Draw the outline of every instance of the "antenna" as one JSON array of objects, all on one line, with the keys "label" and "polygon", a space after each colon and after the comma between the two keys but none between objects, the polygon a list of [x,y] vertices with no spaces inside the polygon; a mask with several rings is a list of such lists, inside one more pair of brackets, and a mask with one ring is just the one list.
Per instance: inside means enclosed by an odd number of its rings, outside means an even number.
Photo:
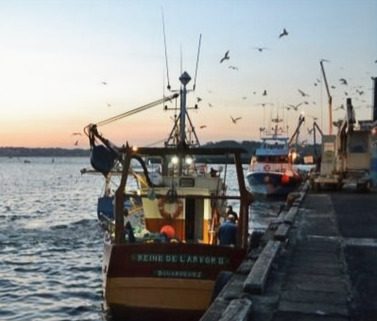
[{"label": "antenna", "polygon": [[171,89],[170,82],[169,74],[168,63],[167,46],[166,39],[165,24],[163,8],[161,8],[162,19],[163,33],[164,42],[165,58],[166,68],[167,76],[167,80],[168,84],[167,85],[167,89],[169,90]]},{"label": "antenna", "polygon": [[196,86],[197,75],[199,59],[200,54],[201,42],[202,35],[200,33],[199,40],[197,56],[195,72],[194,79],[193,90],[195,90]]},{"label": "antenna", "polygon": [[183,72],[183,55],[182,48],[182,44],[180,44],[180,74],[184,73]]}]

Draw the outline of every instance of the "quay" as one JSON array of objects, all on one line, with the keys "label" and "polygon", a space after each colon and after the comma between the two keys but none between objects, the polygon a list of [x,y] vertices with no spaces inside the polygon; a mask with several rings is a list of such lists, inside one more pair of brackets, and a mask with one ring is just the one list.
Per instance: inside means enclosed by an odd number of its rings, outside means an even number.
[{"label": "quay", "polygon": [[273,222],[261,238],[259,246],[251,251],[246,259],[226,284],[199,321],[286,321],[290,320],[301,321],[377,321],[377,191],[373,189],[370,193],[357,193],[354,188],[345,188],[341,191],[312,192],[304,183],[291,207],[280,214],[277,220]]}]

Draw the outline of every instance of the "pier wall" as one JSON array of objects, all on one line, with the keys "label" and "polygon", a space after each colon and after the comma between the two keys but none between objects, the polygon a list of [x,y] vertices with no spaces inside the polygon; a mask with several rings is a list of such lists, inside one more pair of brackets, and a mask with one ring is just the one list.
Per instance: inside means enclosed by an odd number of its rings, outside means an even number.
[{"label": "pier wall", "polygon": [[297,197],[289,209],[282,212],[277,220],[272,223],[262,238],[260,246],[250,252],[248,256],[199,321],[251,320],[256,321],[311,320],[342,321],[350,320],[357,321],[377,320],[377,245],[377,193],[374,189],[371,193],[356,193],[354,189],[334,192],[315,193],[308,190],[308,185],[304,184]]}]

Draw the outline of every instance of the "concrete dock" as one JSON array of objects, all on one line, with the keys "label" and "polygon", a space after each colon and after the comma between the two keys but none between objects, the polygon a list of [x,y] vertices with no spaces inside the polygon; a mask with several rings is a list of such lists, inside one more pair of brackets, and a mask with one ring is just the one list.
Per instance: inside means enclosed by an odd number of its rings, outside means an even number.
[{"label": "concrete dock", "polygon": [[377,321],[377,191],[366,193],[358,193],[352,188],[339,191],[326,191],[319,193],[312,192],[304,185],[292,207],[281,214],[278,220],[272,224],[263,237],[260,246],[252,251],[247,258],[220,293],[200,321],[224,320],[283,321],[289,320],[306,321],[343,321],[347,320],[358,321]]}]

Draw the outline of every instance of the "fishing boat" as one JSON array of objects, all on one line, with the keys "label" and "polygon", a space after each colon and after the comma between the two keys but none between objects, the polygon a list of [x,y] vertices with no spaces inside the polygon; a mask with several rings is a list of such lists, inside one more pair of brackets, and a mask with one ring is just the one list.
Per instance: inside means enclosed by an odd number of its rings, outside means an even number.
[{"label": "fishing boat", "polygon": [[[94,168],[104,174],[105,181],[116,164],[120,164],[120,177],[113,201],[113,227],[108,229],[105,238],[103,261],[103,286],[105,305],[113,317],[128,320],[198,320],[208,307],[214,295],[214,291],[223,281],[224,271],[234,272],[243,260],[248,250],[248,234],[249,206],[252,201],[252,195],[246,188],[241,160],[241,154],[247,151],[240,148],[210,148],[202,147],[190,136],[195,132],[191,122],[186,104],[187,86],[191,78],[185,71],[181,76],[179,93],[166,99],[180,98],[179,114],[169,137],[163,147],[134,147],[128,142],[122,146],[117,146],[98,132],[98,124],[88,125],[85,130],[88,135],[91,147],[91,163]],[[239,209],[239,217],[235,244],[224,246],[217,241],[217,230],[229,201]],[[238,192],[227,195],[226,177],[227,165],[217,170],[207,171],[203,166],[195,167],[195,161],[205,164],[205,158],[218,156],[231,159],[235,167],[238,184]],[[159,176],[152,179],[148,163],[152,159],[159,163]],[[136,196],[140,201],[135,207],[127,208],[126,204],[132,203]],[[138,182],[129,186],[130,177]],[[142,219],[131,219],[142,212]],[[135,229],[137,223],[142,223],[144,227]],[[133,169],[135,162],[142,171]],[[131,212],[137,207],[137,215]]]},{"label": "fishing boat", "polygon": [[297,171],[293,168],[293,163],[296,156],[294,149],[290,149],[289,143],[291,139],[285,134],[279,124],[283,120],[278,117],[271,119],[274,125],[271,133],[264,129],[262,133],[260,147],[256,149],[255,155],[252,156],[248,171],[246,175],[248,186],[251,191],[256,194],[266,196],[285,196],[296,189],[301,182],[301,178]]}]

